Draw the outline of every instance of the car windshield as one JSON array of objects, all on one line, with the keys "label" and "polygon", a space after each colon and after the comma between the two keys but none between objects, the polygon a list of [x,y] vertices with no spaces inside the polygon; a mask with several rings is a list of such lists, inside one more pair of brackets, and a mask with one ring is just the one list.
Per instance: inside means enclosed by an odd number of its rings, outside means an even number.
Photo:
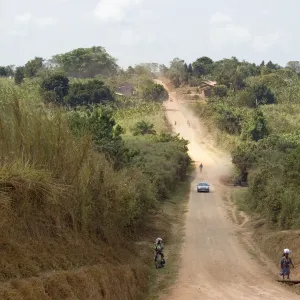
[{"label": "car windshield", "polygon": [[199,183],[200,186],[208,186],[208,184],[206,183]]}]

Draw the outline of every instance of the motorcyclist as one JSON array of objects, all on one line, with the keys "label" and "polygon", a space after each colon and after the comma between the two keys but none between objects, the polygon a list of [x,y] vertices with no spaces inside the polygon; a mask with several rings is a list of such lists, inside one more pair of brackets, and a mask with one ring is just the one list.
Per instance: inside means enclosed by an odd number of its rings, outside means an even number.
[{"label": "motorcyclist", "polygon": [[289,278],[290,274],[290,266],[294,267],[293,263],[290,257],[289,258],[289,254],[291,254],[291,251],[288,249],[284,249],[283,254],[281,258],[280,264],[281,266],[281,270],[280,275],[284,277],[282,278],[285,279],[285,274],[287,277],[287,279],[291,279]]},{"label": "motorcyclist", "polygon": [[154,251],[155,249],[155,262],[157,258],[158,253],[159,254],[160,254],[162,258],[163,263],[164,261],[164,257],[163,250],[164,248],[162,242],[162,238],[157,238],[155,244]]}]

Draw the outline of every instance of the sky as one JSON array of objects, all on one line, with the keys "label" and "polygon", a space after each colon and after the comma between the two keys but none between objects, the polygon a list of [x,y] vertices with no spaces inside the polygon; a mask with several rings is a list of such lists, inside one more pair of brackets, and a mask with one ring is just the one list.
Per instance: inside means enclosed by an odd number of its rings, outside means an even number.
[{"label": "sky", "polygon": [[257,63],[271,60],[282,65],[292,60],[300,60],[300,39],[296,38],[300,27],[300,20],[299,16],[300,0],[255,0],[250,1],[240,0],[187,0],[183,1],[175,0],[24,0],[0,0],[0,65],[22,65],[36,56],[48,59],[53,55],[66,52],[80,47],[103,46],[110,54],[118,59],[118,63],[122,68],[144,62],[156,62],[168,65],[173,58],[178,57],[189,63],[202,56],[208,56],[215,60],[235,56],[239,59]]}]

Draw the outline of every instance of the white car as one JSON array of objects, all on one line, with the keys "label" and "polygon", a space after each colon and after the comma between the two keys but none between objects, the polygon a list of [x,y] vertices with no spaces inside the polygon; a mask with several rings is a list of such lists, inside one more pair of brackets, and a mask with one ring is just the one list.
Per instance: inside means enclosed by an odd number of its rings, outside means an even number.
[{"label": "white car", "polygon": [[210,185],[208,183],[204,182],[200,182],[197,186],[197,192],[208,192],[211,190],[209,189]]}]

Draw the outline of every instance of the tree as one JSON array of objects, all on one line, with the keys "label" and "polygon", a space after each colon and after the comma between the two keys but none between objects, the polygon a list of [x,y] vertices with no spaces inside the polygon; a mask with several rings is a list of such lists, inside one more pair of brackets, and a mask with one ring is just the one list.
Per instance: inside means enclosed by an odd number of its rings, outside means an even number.
[{"label": "tree", "polygon": [[148,123],[150,122],[142,121],[138,121],[131,129],[131,131],[135,137],[137,135],[141,135],[152,134],[152,135],[156,134],[156,131],[154,129],[154,124]]},{"label": "tree", "polygon": [[0,77],[6,77],[13,76],[14,74],[13,66],[11,65],[7,66],[0,66]]},{"label": "tree", "polygon": [[264,116],[262,111],[258,109],[255,109],[252,117],[247,119],[243,125],[243,129],[241,135],[244,140],[250,139],[251,140],[257,141],[262,139],[268,135],[267,123]]},{"label": "tree", "polygon": [[43,93],[48,92],[54,92],[55,94],[55,99],[59,104],[63,104],[63,100],[66,95],[68,94],[69,88],[69,79],[63,74],[57,73],[51,75],[47,77],[42,81],[41,86]]},{"label": "tree", "polygon": [[214,63],[212,59],[208,57],[204,56],[205,57],[198,58],[192,65],[194,73],[194,75],[198,76],[198,77],[209,74],[212,72]]},{"label": "tree", "polygon": [[0,66],[0,77],[7,77],[8,75],[8,73],[6,67],[2,66]]},{"label": "tree", "polygon": [[31,78],[36,76],[39,71],[43,68],[43,65],[44,59],[40,57],[35,57],[34,59],[27,62],[24,67],[24,71],[25,77]]},{"label": "tree", "polygon": [[163,76],[165,76],[167,74],[168,70],[168,69],[164,64],[160,64],[162,65],[159,65],[159,73]]},{"label": "tree", "polygon": [[191,62],[188,66],[188,67],[187,71],[189,75],[192,75],[193,73],[193,68]]},{"label": "tree", "polygon": [[255,148],[255,145],[251,143],[244,143],[236,147],[232,153],[232,163],[236,166],[240,173],[240,177],[241,181],[246,182],[247,182],[249,170],[253,165],[255,163],[256,159],[254,152]]},{"label": "tree", "polygon": [[276,64],[275,64],[270,60],[266,65],[266,67],[272,70],[278,70],[282,68],[280,65]]},{"label": "tree", "polygon": [[81,106],[89,106],[93,104],[102,104],[108,101],[113,101],[114,97],[112,93],[108,87],[103,82],[99,80],[94,79],[92,80],[71,83],[69,87],[69,92],[65,99],[67,104],[72,107]]},{"label": "tree", "polygon": [[213,90],[214,94],[215,95],[219,97],[225,97],[227,95],[228,89],[225,85],[216,85]]},{"label": "tree", "polygon": [[170,79],[175,87],[179,87],[182,84],[187,84],[188,82],[188,76],[187,69],[185,66],[185,61],[178,58],[174,58],[170,63],[170,66],[168,74],[169,79]]},{"label": "tree", "polygon": [[145,100],[154,101],[163,101],[167,99],[168,99],[168,93],[162,85],[154,83],[153,82],[149,80],[150,81],[146,81],[141,87],[141,95]]},{"label": "tree", "polygon": [[291,69],[297,73],[300,73],[300,62],[298,61],[290,61],[288,62],[286,67]]},{"label": "tree", "polygon": [[24,67],[17,67],[16,69],[15,76],[14,81],[15,79],[15,84],[19,84],[18,85],[22,83],[24,79],[25,76],[24,71]]},{"label": "tree", "polygon": [[52,57],[51,62],[53,63],[66,72],[68,76],[84,78],[92,78],[98,75],[103,75],[107,76],[116,74],[119,69],[115,58],[114,58],[106,52],[105,48],[99,46],[95,46],[90,48],[79,48],[63,54],[59,54]]},{"label": "tree", "polygon": [[219,84],[225,85],[229,88],[231,87],[233,78],[236,74],[237,70],[237,68],[240,64],[240,62],[234,57],[230,58],[232,59],[225,59],[215,62],[213,67],[212,74],[218,83]]},{"label": "tree", "polygon": [[117,125],[114,119],[112,110],[102,107],[95,107],[91,110],[89,109],[82,108],[76,111],[72,111],[69,116],[70,126],[73,133],[77,136],[81,136],[87,133],[91,133],[95,149],[105,154],[108,158],[113,160],[115,169],[121,167],[123,163],[125,163],[127,159],[127,150],[124,145],[121,135],[124,131],[119,125]]},{"label": "tree", "polygon": [[271,91],[265,84],[261,83],[257,83],[247,88],[247,90],[251,93],[252,97],[252,102],[250,107],[255,107],[262,104],[274,104],[275,102],[275,97],[273,93]]}]

